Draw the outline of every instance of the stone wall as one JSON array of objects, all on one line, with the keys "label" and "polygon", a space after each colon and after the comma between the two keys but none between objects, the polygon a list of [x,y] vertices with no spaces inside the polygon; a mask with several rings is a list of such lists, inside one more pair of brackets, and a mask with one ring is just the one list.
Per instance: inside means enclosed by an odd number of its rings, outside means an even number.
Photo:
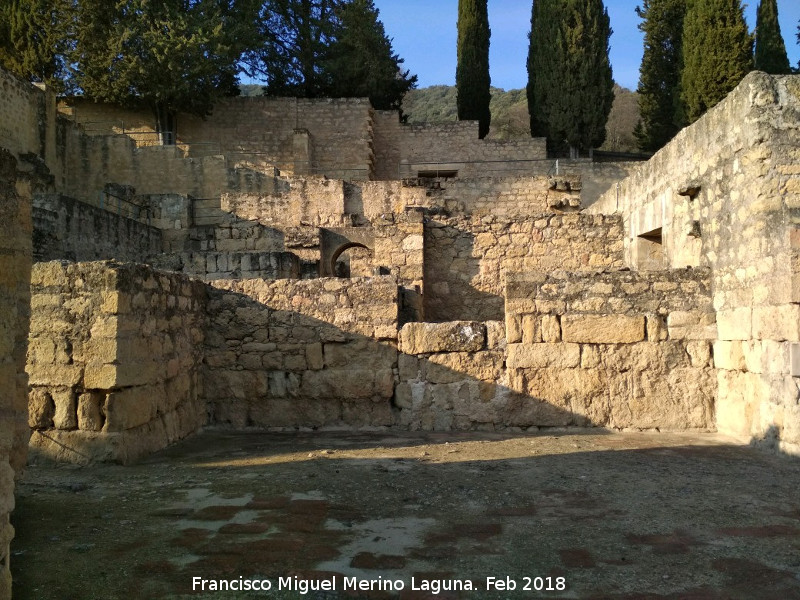
[{"label": "stone wall", "polygon": [[750,73],[727,98],[690,127],[679,133],[674,140],[594,205],[588,212],[621,214],[625,223],[626,261],[634,268],[663,268],[699,265],[711,268],[713,297],[719,332],[714,354],[718,369],[717,426],[720,431],[748,439],[762,440],[788,451],[800,452],[800,409],[796,403],[798,380],[790,362],[800,335],[800,289],[796,257],[798,244],[797,213],[800,203],[800,77]]},{"label": "stone wall", "polygon": [[35,264],[32,279],[32,319],[27,370],[30,377],[29,423],[34,432],[31,442],[32,452],[60,460],[75,462],[106,460],[128,463],[195,432],[207,420],[202,400],[200,372],[205,325],[205,286],[175,274],[157,273],[148,267],[107,262],[72,263],[50,262]]},{"label": "stone wall", "polygon": [[460,177],[510,176],[531,174],[536,162],[547,159],[544,137],[505,141],[479,139],[477,121],[466,121],[436,124],[401,124],[395,111],[375,111],[374,120],[375,175],[377,179],[392,180],[417,177],[420,172],[457,171]]},{"label": "stone wall", "polygon": [[517,424],[599,426],[619,428],[698,429],[713,428],[716,384],[711,345],[717,334],[707,269],[639,274],[627,271],[605,271],[590,273],[553,272],[549,274],[529,274],[508,283],[506,298],[506,323],[508,386],[528,400],[514,414]]},{"label": "stone wall", "polygon": [[210,321],[205,343],[206,376],[204,389],[212,422],[240,427],[249,426],[273,427],[372,426],[392,425],[394,419],[391,404],[394,391],[394,369],[397,364],[398,287],[392,276],[369,279],[320,279],[309,281],[214,281],[208,307]]},{"label": "stone wall", "polygon": [[491,217],[455,217],[447,219],[435,218],[426,223],[425,236],[425,318],[431,321],[457,320],[503,320],[505,277],[511,273],[565,269],[580,271],[601,268],[617,268],[622,266],[622,231],[620,218],[577,214],[567,215],[545,215],[511,220]]},{"label": "stone wall", "polygon": [[34,241],[33,255],[37,261],[64,259],[75,261],[89,261],[112,258],[129,262],[143,262],[162,251],[162,240],[160,230],[139,221],[57,194],[36,194],[33,199]]},{"label": "stone wall", "polygon": [[10,544],[15,532],[9,521],[9,516],[14,507],[14,481],[21,473],[25,465],[29,432],[26,421],[28,380],[25,369],[30,313],[30,285],[32,254],[31,241],[32,224],[29,203],[18,195],[15,188],[16,162],[10,151],[0,148],[0,389],[4,390],[0,398],[0,429],[2,433],[0,437],[0,598],[11,598]]}]

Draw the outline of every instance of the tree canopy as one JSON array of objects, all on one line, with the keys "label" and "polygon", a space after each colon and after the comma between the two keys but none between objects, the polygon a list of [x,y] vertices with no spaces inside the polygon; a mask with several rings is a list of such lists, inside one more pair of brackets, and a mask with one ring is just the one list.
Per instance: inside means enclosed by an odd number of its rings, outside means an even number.
[{"label": "tree canopy", "polygon": [[684,121],[680,99],[681,60],[684,18],[686,10],[686,0],[643,0],[643,5],[635,10],[643,20],[638,27],[644,33],[644,50],[640,71],[640,77],[638,89],[641,120],[634,133],[642,151],[656,151],[668,142],[684,125]]},{"label": "tree canopy", "polygon": [[778,11],[777,0],[761,0],[758,6],[755,39],[755,69],[772,74],[786,74],[791,73],[791,69],[787,54],[778,19]]},{"label": "tree canopy", "polygon": [[527,89],[532,136],[547,136],[549,149],[558,152],[569,146],[571,156],[576,156],[582,150],[590,150],[603,144],[606,133],[605,126],[614,99],[612,71],[608,54],[611,31],[609,16],[601,0],[536,0],[533,6],[528,63],[529,82]]},{"label": "tree canopy", "polygon": [[459,0],[456,84],[458,113],[459,120],[479,120],[479,138],[483,138],[489,133],[491,120],[490,104],[491,103],[489,61],[490,32],[488,16],[487,0]]},{"label": "tree canopy", "polygon": [[689,123],[694,122],[710,108],[714,106],[736,87],[746,74],[753,69],[753,40],[746,25],[740,0],[693,0],[689,4],[684,23],[683,44],[683,67],[681,79],[681,96]]}]

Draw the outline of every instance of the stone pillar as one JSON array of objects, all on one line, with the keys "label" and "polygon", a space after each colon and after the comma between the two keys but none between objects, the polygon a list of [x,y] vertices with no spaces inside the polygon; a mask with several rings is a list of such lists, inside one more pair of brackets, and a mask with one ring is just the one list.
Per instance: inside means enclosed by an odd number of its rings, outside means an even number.
[{"label": "stone pillar", "polygon": [[32,257],[32,231],[30,198],[20,198],[16,190],[16,160],[6,149],[0,149],[0,537],[0,599],[11,598],[10,542],[15,532],[9,522],[9,516],[14,507],[14,481],[25,465],[29,430],[27,424],[27,403],[28,381],[25,366],[30,314],[30,284]]},{"label": "stone pillar", "polygon": [[312,161],[312,141],[309,131],[305,129],[294,129],[293,138],[294,176],[313,174]]}]

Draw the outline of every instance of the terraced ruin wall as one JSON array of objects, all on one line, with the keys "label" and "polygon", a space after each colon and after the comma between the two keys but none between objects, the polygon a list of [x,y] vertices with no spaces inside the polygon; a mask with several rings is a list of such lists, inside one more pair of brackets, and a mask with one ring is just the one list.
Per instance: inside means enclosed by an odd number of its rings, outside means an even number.
[{"label": "terraced ruin wall", "polygon": [[124,265],[112,262],[67,263],[57,261],[35,264],[32,278],[33,308],[27,369],[30,377],[29,422],[32,432],[31,451],[69,462],[108,460],[125,463],[136,460],[192,433],[207,421],[201,390],[202,346],[205,334],[205,285],[179,275],[157,272],[144,265]]},{"label": "terraced ruin wall", "polygon": [[674,140],[594,205],[589,212],[621,215],[624,221],[626,262],[633,268],[673,268],[701,266],[710,268],[714,308],[717,312],[718,337],[713,348],[718,380],[717,429],[746,440],[750,439],[792,452],[800,452],[800,408],[796,400],[800,373],[792,360],[800,355],[800,273],[797,260],[800,244],[797,219],[800,208],[800,77],[751,73],[729,96],[690,127],[679,133]]},{"label": "terraced ruin wall", "polygon": [[30,284],[32,255],[31,240],[32,228],[30,206],[16,191],[16,161],[9,151],[0,148],[0,389],[4,390],[0,398],[0,528],[0,598],[11,598],[10,544],[15,532],[9,521],[9,516],[14,507],[14,480],[21,475],[26,462],[28,440],[30,433],[27,426],[27,398],[28,378],[25,372],[25,366],[30,314]]}]

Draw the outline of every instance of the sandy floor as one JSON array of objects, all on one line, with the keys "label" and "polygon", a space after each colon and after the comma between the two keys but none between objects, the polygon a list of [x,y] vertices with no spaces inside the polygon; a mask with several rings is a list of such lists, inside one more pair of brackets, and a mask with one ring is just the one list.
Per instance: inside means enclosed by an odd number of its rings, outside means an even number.
[{"label": "sandy floor", "polygon": [[[800,460],[765,454],[713,435],[566,433],[545,435],[354,433],[271,434],[260,432],[209,431],[135,466],[70,467],[31,464],[18,490],[12,563],[16,599],[219,598],[563,598],[800,599]],[[212,580],[257,581],[271,592],[192,593],[193,578]]]}]

